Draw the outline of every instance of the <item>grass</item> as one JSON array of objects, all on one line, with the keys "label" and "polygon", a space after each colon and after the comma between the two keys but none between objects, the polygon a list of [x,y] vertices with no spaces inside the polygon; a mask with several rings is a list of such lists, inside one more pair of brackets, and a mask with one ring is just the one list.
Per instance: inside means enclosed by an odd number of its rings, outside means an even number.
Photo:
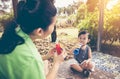
[{"label": "grass", "polygon": [[78,29],[73,27],[69,27],[65,28],[61,28],[57,29],[57,34],[58,40],[64,40],[70,42],[76,42],[77,40],[78,33]]},{"label": "grass", "polygon": [[76,38],[77,38],[78,34],[78,29],[74,27],[70,27],[68,28],[63,28],[57,29],[57,35],[65,34],[71,37]]},{"label": "grass", "polygon": [[[120,41],[118,40],[114,42],[111,44],[114,46],[120,46]],[[111,43],[111,41],[106,41],[106,44],[110,45]]]}]

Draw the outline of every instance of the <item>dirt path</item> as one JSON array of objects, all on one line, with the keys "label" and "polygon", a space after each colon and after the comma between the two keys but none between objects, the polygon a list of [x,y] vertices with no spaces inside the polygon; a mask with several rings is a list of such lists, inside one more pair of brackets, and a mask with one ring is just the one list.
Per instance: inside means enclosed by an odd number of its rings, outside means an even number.
[{"label": "dirt path", "polygon": [[70,70],[70,63],[75,61],[72,60],[74,59],[70,59],[70,60],[63,62],[60,66],[57,77],[59,77],[56,79],[115,79],[119,78],[119,77],[109,72],[104,71],[98,68],[95,68],[95,71],[91,73],[90,77],[86,78],[83,78],[81,74],[80,76],[80,73],[75,73]]},{"label": "dirt path", "polygon": [[[112,73],[116,75],[115,79],[119,79],[120,77],[120,58],[105,54],[97,52],[93,52],[93,61],[96,62],[96,67],[99,68],[104,71]],[[58,40],[59,40],[62,45],[63,43],[63,46],[66,50],[66,52],[69,52],[69,49],[75,45],[77,40],[76,41],[78,32],[79,31],[75,28],[63,28],[65,29],[61,28],[63,29],[57,29]],[[41,54],[42,55],[46,54],[50,47],[51,48],[50,44],[51,45],[53,43],[50,43],[50,37],[47,38],[43,40],[40,40],[35,42],[37,47]],[[74,57],[68,54],[66,60],[66,61]],[[49,66],[49,68],[51,68],[50,66],[52,66],[50,63]],[[49,60],[52,61],[52,60],[53,59]]]}]

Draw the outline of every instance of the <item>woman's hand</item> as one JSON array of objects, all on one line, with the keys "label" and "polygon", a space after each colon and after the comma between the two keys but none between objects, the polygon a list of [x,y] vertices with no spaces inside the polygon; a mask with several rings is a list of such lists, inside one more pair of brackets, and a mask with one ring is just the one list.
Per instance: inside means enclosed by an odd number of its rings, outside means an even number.
[{"label": "woman's hand", "polygon": [[59,64],[64,61],[64,57],[65,58],[67,54],[66,54],[64,49],[60,51],[62,51],[62,52],[59,56],[56,51],[54,54],[54,63],[58,63]]},{"label": "woman's hand", "polygon": [[50,49],[48,53],[44,56],[42,58],[43,60],[47,60],[51,57],[53,57],[56,50],[57,49],[53,48],[51,49]]},{"label": "woman's hand", "polygon": [[54,48],[50,49],[48,53],[46,55],[48,58],[53,57],[55,52],[57,51],[55,50],[57,49]]},{"label": "woman's hand", "polygon": [[59,65],[63,62],[66,55],[63,49],[62,52],[59,56],[57,53],[56,49],[51,51],[52,53],[53,51],[54,57],[53,55],[54,59],[54,62],[52,67],[53,67],[48,74],[47,73],[46,79],[55,79],[56,76],[59,68]]}]

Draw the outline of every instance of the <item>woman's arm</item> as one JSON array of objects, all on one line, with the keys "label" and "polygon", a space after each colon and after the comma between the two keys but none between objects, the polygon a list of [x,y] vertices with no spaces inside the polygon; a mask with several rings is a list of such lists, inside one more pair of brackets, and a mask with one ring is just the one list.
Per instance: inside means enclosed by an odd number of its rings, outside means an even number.
[{"label": "woman's arm", "polygon": [[63,60],[64,62],[64,55],[60,54],[62,55],[57,55],[57,53],[55,53],[54,57],[54,61],[52,69],[50,70],[46,77],[46,79],[56,79],[57,73],[59,68],[59,64],[60,65]]},{"label": "woman's arm", "polygon": [[47,60],[51,57],[49,57],[46,55],[44,56],[42,56],[43,61],[46,60]]},{"label": "woman's arm", "polygon": [[53,67],[49,72],[46,77],[46,79],[56,79],[57,74],[59,67],[59,63],[55,63],[54,62]]}]

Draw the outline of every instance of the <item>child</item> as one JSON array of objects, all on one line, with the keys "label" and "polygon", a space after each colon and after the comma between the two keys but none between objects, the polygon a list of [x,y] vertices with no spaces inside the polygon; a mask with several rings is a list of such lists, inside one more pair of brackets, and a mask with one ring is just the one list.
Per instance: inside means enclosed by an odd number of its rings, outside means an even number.
[{"label": "child", "polygon": [[84,77],[88,77],[89,76],[91,71],[94,71],[95,64],[92,62],[91,63],[92,56],[91,49],[87,44],[90,40],[90,36],[88,32],[86,31],[81,31],[78,35],[78,39],[80,44],[79,48],[76,49],[71,52],[73,53],[74,51],[74,54],[75,62],[71,64],[71,69],[78,72],[82,72],[82,73]]}]

